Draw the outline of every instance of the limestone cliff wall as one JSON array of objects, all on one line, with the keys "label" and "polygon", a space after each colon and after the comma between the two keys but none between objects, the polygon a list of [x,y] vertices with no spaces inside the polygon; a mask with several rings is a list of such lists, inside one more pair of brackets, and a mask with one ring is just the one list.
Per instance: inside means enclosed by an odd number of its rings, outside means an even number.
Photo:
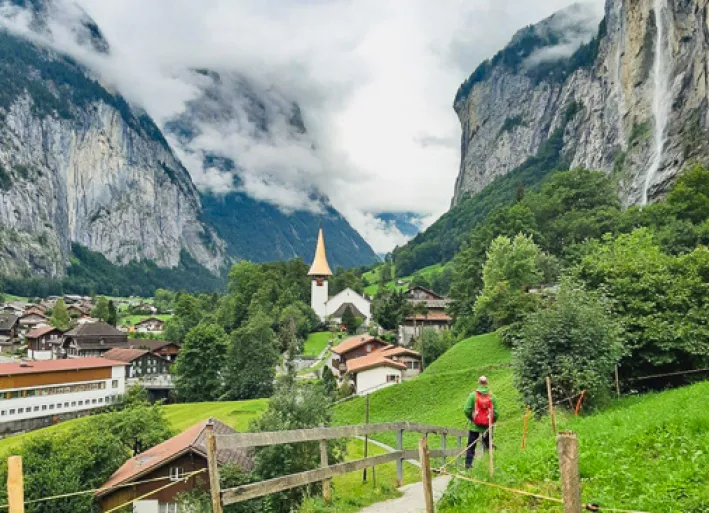
[{"label": "limestone cliff wall", "polygon": [[[709,162],[707,131],[709,124],[707,64],[709,57],[709,22],[706,0],[607,0],[604,19],[594,40],[569,58],[552,60],[553,50],[583,36],[582,30],[594,19],[582,6],[576,6],[519,32],[501,55],[477,70],[458,92],[454,106],[462,124],[461,167],[454,193],[453,205],[466,195],[478,192],[498,176],[509,172],[536,153],[555,128],[564,126],[563,153],[572,166],[580,166],[612,173],[617,177],[625,204],[640,204],[662,196],[679,172],[692,162]],[[570,123],[562,122],[572,102],[580,106]]]}]

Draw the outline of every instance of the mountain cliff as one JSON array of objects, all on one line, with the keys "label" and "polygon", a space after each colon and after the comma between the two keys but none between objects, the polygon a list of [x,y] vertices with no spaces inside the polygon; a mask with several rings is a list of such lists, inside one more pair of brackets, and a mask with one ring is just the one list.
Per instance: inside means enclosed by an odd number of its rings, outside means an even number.
[{"label": "mountain cliff", "polygon": [[[306,196],[308,205],[314,209],[294,208],[287,212],[270,202],[256,199],[245,192],[245,182],[279,183],[278,173],[263,164],[270,145],[277,147],[294,147],[299,154],[311,152],[315,145],[309,138],[299,106],[274,90],[260,87],[238,74],[201,70],[195,72],[203,95],[188,103],[184,112],[166,125],[165,129],[175,147],[189,159],[205,170],[204,174],[216,177],[217,186],[205,182],[201,195],[204,211],[203,220],[215,229],[220,238],[226,242],[226,252],[231,258],[263,262],[300,257],[309,262],[313,257],[318,229],[322,225],[326,235],[329,256],[332,266],[352,267],[373,264],[377,257],[369,245],[317,190],[287,192],[288,197]],[[253,148],[240,148],[240,141],[246,139],[246,133],[251,146],[263,145],[254,165]],[[222,138],[231,138],[236,144],[223,145]],[[297,169],[297,162],[287,162],[288,167]],[[242,161],[247,161],[252,165],[247,169]]]},{"label": "mountain cliff", "polygon": [[[70,261],[72,242],[102,254],[115,264],[123,265],[133,261],[150,260],[163,267],[177,267],[184,249],[198,264],[217,272],[224,263],[223,243],[199,218],[201,214],[199,195],[187,172],[171,150],[158,128],[146,114],[133,110],[121,96],[106,89],[83,67],[73,60],[5,29],[0,29],[0,274],[61,277]],[[108,52],[108,48],[94,24],[87,24],[76,31],[77,41]],[[34,2],[33,35],[42,34],[46,3]]]},{"label": "mountain cliff", "polygon": [[[709,122],[709,98],[706,57],[709,46],[706,0],[687,0],[676,2],[665,0],[608,0],[599,30],[590,41],[587,32],[594,20],[593,11],[583,5],[576,5],[517,33],[508,46],[491,59],[481,64],[459,89],[453,105],[462,124],[461,167],[454,193],[453,205],[480,191],[497,177],[512,172],[539,151],[556,134],[560,139],[560,152],[565,164],[614,173],[624,204],[643,204],[661,197],[677,175],[691,161],[707,162],[709,158],[706,130]],[[574,112],[570,120],[566,118],[571,105]]]},{"label": "mountain cliff", "polygon": [[[310,257],[319,224],[327,225],[334,264],[348,266],[367,264],[374,260],[374,252],[346,220],[323,200],[322,209],[288,214],[265,202],[255,200],[239,188],[239,176],[233,177],[236,187],[217,193],[200,193],[196,185],[205,186],[191,176],[181,160],[196,155],[190,144],[210,122],[237,123],[242,120],[233,105],[246,106],[249,122],[264,134],[275,129],[268,116],[272,104],[261,100],[262,92],[242,80],[226,95],[223,91],[233,83],[207,71],[196,72],[205,86],[205,96],[191,103],[187,111],[167,127],[173,148],[162,131],[145,112],[128,104],[119,92],[111,90],[84,62],[84,55],[110,56],[111,48],[92,19],[72,3],[61,0],[0,0],[0,185],[0,275],[11,279],[37,277],[57,278],[72,287],[95,290],[94,282],[107,282],[106,276],[135,276],[138,272],[174,281],[155,285],[198,288],[186,275],[199,276],[212,287],[212,278],[206,280],[205,269],[216,275],[237,258],[261,261]],[[215,152],[201,152],[206,168],[219,168],[227,177],[239,162]],[[279,100],[294,136],[306,133],[297,105]],[[55,29],[81,47],[80,62],[55,49]],[[87,267],[98,262],[103,274],[98,276]]]}]

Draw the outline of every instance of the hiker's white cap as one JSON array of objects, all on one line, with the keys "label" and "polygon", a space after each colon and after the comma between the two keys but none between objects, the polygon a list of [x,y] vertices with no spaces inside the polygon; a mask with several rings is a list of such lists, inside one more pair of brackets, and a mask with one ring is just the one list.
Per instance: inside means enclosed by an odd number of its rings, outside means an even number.
[{"label": "hiker's white cap", "polygon": [[486,376],[480,376],[478,382],[481,385],[488,385],[488,380]]}]

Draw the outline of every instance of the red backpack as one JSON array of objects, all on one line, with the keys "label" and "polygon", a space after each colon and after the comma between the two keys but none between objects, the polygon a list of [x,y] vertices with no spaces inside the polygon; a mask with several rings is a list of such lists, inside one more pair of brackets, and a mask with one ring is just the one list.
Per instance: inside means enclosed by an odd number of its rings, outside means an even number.
[{"label": "red backpack", "polygon": [[491,418],[494,422],[494,413],[491,394],[485,395],[476,390],[476,399],[475,408],[472,421],[477,425],[488,427],[491,422]]}]

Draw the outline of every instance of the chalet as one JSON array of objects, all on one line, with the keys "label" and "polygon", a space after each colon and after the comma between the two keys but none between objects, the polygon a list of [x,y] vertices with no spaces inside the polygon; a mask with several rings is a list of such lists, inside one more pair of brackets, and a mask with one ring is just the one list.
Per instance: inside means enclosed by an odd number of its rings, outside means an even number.
[{"label": "chalet", "polygon": [[56,353],[56,348],[61,345],[63,337],[63,331],[52,326],[45,326],[34,329],[26,334],[25,340],[28,347],[27,352],[27,358],[34,360],[48,360],[52,359]]},{"label": "chalet", "polygon": [[137,323],[133,327],[135,332],[140,333],[161,333],[164,329],[165,321],[154,317],[149,317],[151,318],[144,319]]},{"label": "chalet", "polygon": [[171,363],[174,363],[181,350],[181,346],[177,343],[171,341],[159,340],[129,340],[130,347],[141,349],[147,349]]},{"label": "chalet", "polygon": [[409,289],[406,294],[406,299],[417,311],[405,318],[403,323],[399,328],[399,343],[405,346],[410,345],[413,339],[421,337],[423,330],[429,328],[439,331],[449,329],[452,323],[452,318],[446,313],[446,309],[450,303],[449,299],[421,286],[414,286]]},{"label": "chalet", "polygon": [[0,316],[0,351],[7,352],[14,350],[14,345],[17,339],[19,323],[19,317],[13,313],[2,313]]},{"label": "chalet", "polygon": [[83,318],[90,317],[90,310],[83,306],[77,304],[73,304],[69,306],[68,305],[67,310],[71,318]]},{"label": "chalet", "polygon": [[112,403],[125,392],[125,368],[123,363],[100,358],[88,358],[79,360],[57,360],[0,364],[0,433],[4,434],[29,428],[29,422],[45,418],[48,425],[52,423],[52,418],[56,416],[69,418],[81,412],[99,408]]},{"label": "chalet", "polygon": [[[209,475],[207,469],[206,431],[208,422],[213,422],[215,435],[223,435],[236,433],[232,428],[217,420],[201,422],[172,438],[127,461],[109,478],[95,494],[100,504],[100,511],[106,512],[137,498],[146,497],[133,503],[132,511],[143,513],[178,512],[177,496],[186,492],[197,489],[209,493]],[[231,464],[237,466],[244,472],[252,471],[253,459],[250,451],[243,449],[236,450],[222,449],[217,451],[217,461],[219,465]],[[190,474],[198,471],[202,473],[190,477]],[[134,482],[141,482],[133,486],[129,484]],[[172,486],[166,487],[169,483],[177,483]]]},{"label": "chalet", "polygon": [[49,325],[49,319],[42,312],[35,308],[30,308],[18,319],[19,328],[21,331],[26,332],[34,329],[38,327]]},{"label": "chalet", "polygon": [[343,376],[347,371],[347,361],[362,357],[381,349],[390,345],[386,342],[370,335],[358,335],[347,339],[331,349],[332,354],[329,364],[333,372],[337,376]]},{"label": "chalet", "polygon": [[403,347],[388,346],[361,357],[348,360],[346,365],[348,374],[352,377],[355,386],[355,390],[358,395],[364,395],[372,392],[413,378],[419,375],[422,370],[421,355],[415,351]]},{"label": "chalet", "polygon": [[126,365],[126,379],[138,379],[161,375],[165,375],[169,373],[169,362],[145,349],[123,348],[112,348],[104,354],[104,358],[112,360],[124,362]]},{"label": "chalet", "polygon": [[71,358],[96,357],[102,356],[108,351],[113,348],[128,348],[127,335],[114,327],[102,321],[97,322],[80,324],[73,329],[64,334],[59,356]]}]

